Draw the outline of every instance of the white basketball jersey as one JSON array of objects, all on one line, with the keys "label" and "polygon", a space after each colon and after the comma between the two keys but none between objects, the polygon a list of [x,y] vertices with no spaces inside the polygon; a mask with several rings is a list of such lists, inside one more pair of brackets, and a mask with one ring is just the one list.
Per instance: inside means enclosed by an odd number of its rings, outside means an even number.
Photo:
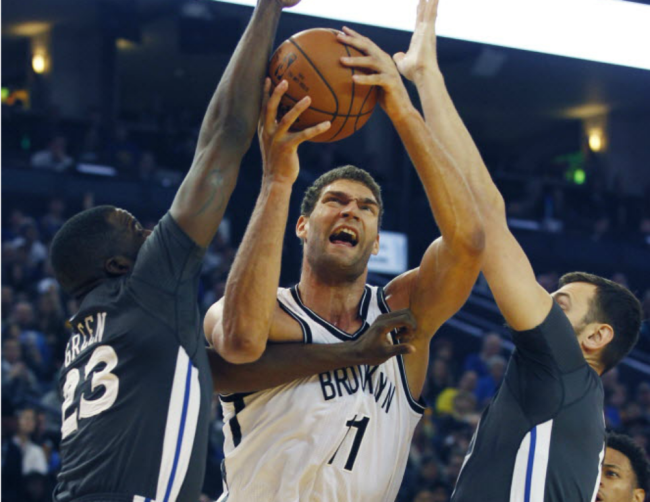
[{"label": "white basketball jersey", "polygon": [[[413,432],[424,410],[423,405],[415,401],[409,392],[402,357],[398,356],[379,366],[358,366],[327,372],[264,391],[247,394],[233,394],[221,397],[224,414],[224,495],[221,500],[232,502],[280,501],[285,502],[394,502],[401,483],[409,452]],[[345,342],[362,336],[376,317],[388,310],[381,288],[366,286],[360,305],[360,316],[365,322],[355,334],[347,334],[321,318],[302,303],[297,287],[278,290],[278,299],[281,307],[301,325],[305,343],[326,344]]]}]

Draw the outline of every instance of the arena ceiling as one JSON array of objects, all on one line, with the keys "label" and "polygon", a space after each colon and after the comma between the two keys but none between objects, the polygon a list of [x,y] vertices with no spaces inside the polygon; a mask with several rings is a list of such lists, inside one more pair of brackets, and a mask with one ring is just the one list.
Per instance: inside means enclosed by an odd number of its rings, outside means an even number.
[{"label": "arena ceiling", "polygon": [[[442,38],[439,45],[440,60],[453,98],[473,133],[484,142],[510,143],[540,134],[564,122],[612,112],[650,114],[650,71],[565,58]],[[140,35],[139,43],[122,42],[118,59],[121,102],[131,110],[151,101],[151,89],[155,89],[159,99],[179,102],[191,109],[203,109],[225,65],[239,30],[243,29],[250,14],[250,8],[211,2],[207,11],[220,32],[215,48],[205,47],[206,54],[189,54],[180,50],[178,39],[181,2],[174,0],[140,0],[129,3]],[[86,27],[100,24],[96,2],[77,0],[32,0],[28,2],[2,1],[2,36],[30,36],[54,26]],[[398,31],[360,26],[361,30],[389,52],[403,50],[408,46],[409,34]],[[316,26],[339,27],[338,23],[285,13],[278,36],[279,41],[298,31]],[[104,5],[118,4],[119,0],[102,0]],[[650,4],[650,0],[640,2]]]}]

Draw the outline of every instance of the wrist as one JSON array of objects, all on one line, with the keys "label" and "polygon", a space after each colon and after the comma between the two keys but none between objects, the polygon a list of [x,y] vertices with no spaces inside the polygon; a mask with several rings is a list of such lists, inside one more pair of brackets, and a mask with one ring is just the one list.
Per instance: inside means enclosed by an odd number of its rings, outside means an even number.
[{"label": "wrist", "polygon": [[292,189],[295,179],[280,175],[274,174],[264,174],[262,181],[262,190],[278,194],[291,194]]},{"label": "wrist", "polygon": [[429,65],[425,64],[417,67],[414,71],[413,76],[413,81],[417,87],[424,85],[430,84],[432,80],[435,81],[440,81],[444,83],[444,78],[437,64],[433,65]]},{"label": "wrist", "polygon": [[396,128],[414,119],[419,113],[410,101],[404,104],[397,107],[388,114],[393,124]]}]

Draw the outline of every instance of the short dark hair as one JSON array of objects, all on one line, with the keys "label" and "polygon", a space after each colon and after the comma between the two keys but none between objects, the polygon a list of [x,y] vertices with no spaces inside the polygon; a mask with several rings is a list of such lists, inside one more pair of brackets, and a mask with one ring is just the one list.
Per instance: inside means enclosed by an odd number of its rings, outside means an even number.
[{"label": "short dark hair", "polygon": [[56,278],[65,292],[76,296],[84,285],[102,275],[102,262],[112,256],[117,236],[118,229],[109,222],[108,215],[116,210],[116,206],[102,205],[81,212],[69,219],[55,235],[50,248],[50,257]]},{"label": "short dark hair", "polygon": [[614,367],[629,353],[638,341],[642,317],[642,310],[640,302],[632,292],[620,284],[596,275],[583,272],[572,272],[562,276],[559,281],[560,288],[570,283],[581,282],[592,284],[597,288],[588,313],[585,322],[600,322],[609,324],[613,328],[614,334],[613,340],[603,349],[601,356],[601,363],[604,368],[603,373]]},{"label": "short dark hair", "polygon": [[636,476],[637,487],[650,492],[650,463],[642,447],[636,443],[632,438],[626,435],[609,432],[606,439],[607,447],[618,451],[627,457]]},{"label": "short dark hair", "polygon": [[310,216],[314,209],[321,195],[323,189],[334,182],[340,180],[351,180],[363,184],[372,192],[379,206],[378,227],[380,229],[384,210],[380,187],[370,173],[360,168],[351,165],[347,165],[330,170],[319,177],[305,192],[301,205],[301,215],[306,216]]}]

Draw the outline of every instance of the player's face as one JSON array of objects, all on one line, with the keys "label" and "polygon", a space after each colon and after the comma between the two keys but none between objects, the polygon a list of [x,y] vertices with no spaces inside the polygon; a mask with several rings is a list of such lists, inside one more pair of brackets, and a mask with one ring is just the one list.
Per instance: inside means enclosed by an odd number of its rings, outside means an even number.
[{"label": "player's face", "polygon": [[379,247],[378,226],[379,206],[371,190],[362,183],[349,180],[337,180],[323,189],[320,197],[310,217],[300,216],[296,230],[298,236],[303,240],[307,259],[312,268],[339,276],[339,270],[345,280],[354,280],[366,271],[368,261],[371,254],[377,254]]},{"label": "player's face", "polygon": [[137,219],[130,213],[123,209],[117,209],[112,216],[112,224],[122,231],[123,244],[124,248],[124,254],[134,260],[140,248],[147,238],[152,232],[148,230],[145,230]]},{"label": "player's face", "polygon": [[551,295],[563,310],[577,334],[580,337],[585,327],[585,319],[590,310],[591,304],[596,292],[597,287],[589,283],[575,282],[566,285]]},{"label": "player's face", "polygon": [[629,460],[624,454],[612,448],[607,448],[602,470],[601,481],[596,500],[598,502],[642,502],[645,498],[645,491],[636,487],[636,476]]}]

